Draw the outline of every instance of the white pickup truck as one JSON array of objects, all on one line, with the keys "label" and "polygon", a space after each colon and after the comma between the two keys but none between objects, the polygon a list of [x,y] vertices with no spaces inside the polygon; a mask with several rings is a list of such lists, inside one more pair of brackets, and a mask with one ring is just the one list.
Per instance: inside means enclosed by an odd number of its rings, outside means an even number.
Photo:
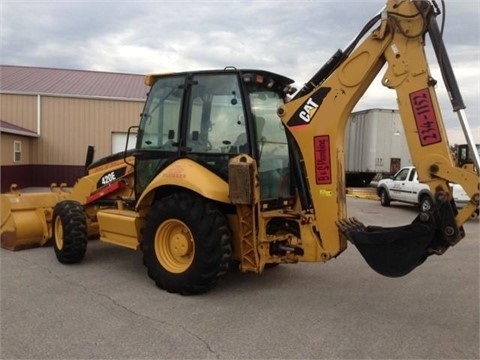
[{"label": "white pickup truck", "polygon": [[[433,201],[433,197],[428,186],[418,181],[416,169],[412,165],[401,169],[392,177],[387,179],[383,179],[378,182],[377,191],[382,206],[389,206],[391,201],[396,201],[418,205],[423,211],[427,211],[432,207]],[[457,208],[462,208],[469,200],[468,196],[460,185],[451,183],[453,196]],[[478,217],[478,208],[476,212],[473,217]]]}]

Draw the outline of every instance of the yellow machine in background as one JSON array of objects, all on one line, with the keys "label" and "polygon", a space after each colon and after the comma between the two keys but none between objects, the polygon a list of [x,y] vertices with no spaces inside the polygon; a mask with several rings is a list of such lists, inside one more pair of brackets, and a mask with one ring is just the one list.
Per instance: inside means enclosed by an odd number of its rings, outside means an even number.
[{"label": "yellow machine in background", "polygon": [[[54,192],[48,195],[11,193],[2,196],[2,247],[13,249],[42,245],[51,237],[58,260],[63,263],[78,263],[84,258],[89,236],[97,236],[103,241],[141,251],[148,274],[161,289],[182,294],[197,294],[210,290],[235,259],[241,271],[262,272],[266,265],[304,261],[326,262],[347,249],[347,239],[356,246],[373,269],[384,275],[394,277],[406,275],[432,254],[441,254],[464,237],[463,225],[479,205],[478,153],[475,159],[476,168],[458,168],[452,159],[435,91],[436,80],[432,78],[424,52],[425,36],[429,34],[454,108],[459,115],[469,146],[474,144],[463,109],[464,105],[436,21],[437,11],[433,2],[389,0],[381,13],[370,20],[355,40],[343,51],[338,51],[299,92],[291,87],[293,80],[267,71],[231,68],[146,76],[146,82],[151,88],[139,123],[136,149],[93,162],[89,167],[87,175],[79,180],[71,190]],[[410,225],[392,228],[365,226],[356,219],[346,219],[344,136],[349,115],[370,84],[386,64],[382,84],[396,92],[400,112],[411,155],[421,181],[428,184],[435,197],[434,208],[417,216]],[[458,213],[450,191],[450,182],[461,184],[472,200]]]},{"label": "yellow machine in background", "polygon": [[68,198],[69,194],[64,191],[64,187],[51,186],[50,192],[44,193],[22,194],[15,185],[10,187],[10,193],[1,195],[1,247],[11,250],[17,250],[44,245],[51,237],[51,228],[50,224],[52,217],[53,209],[57,203]]}]

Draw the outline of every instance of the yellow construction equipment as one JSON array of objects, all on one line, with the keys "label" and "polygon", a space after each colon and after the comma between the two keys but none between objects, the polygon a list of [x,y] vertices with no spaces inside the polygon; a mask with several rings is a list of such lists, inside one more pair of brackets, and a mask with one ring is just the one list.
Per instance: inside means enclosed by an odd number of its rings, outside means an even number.
[{"label": "yellow construction equipment", "polygon": [[51,237],[51,225],[53,209],[57,203],[68,198],[68,194],[63,187],[57,187],[55,183],[51,185],[50,192],[34,193],[21,193],[15,184],[10,187],[10,193],[1,195],[1,247],[11,250],[19,250],[34,247],[41,246],[48,242]]},{"label": "yellow construction equipment", "polygon": [[[425,37],[429,34],[446,85],[470,147],[474,145],[461,97],[436,19],[439,11],[433,1],[388,0],[384,9],[369,21],[353,42],[338,52],[298,91],[292,88],[293,80],[267,71],[228,67],[222,70],[184,72],[146,76],[146,84],[151,87],[140,121],[135,149],[96,161],[88,167],[88,174],[79,180],[70,191],[48,194],[2,194],[2,246],[13,249],[43,244],[51,237],[58,260],[63,263],[77,263],[83,259],[90,235],[103,241],[141,251],[148,274],[161,289],[182,294],[198,294],[212,289],[233,262],[242,270],[261,273],[267,265],[304,261],[325,262],[338,256],[352,242],[376,272],[393,277],[406,275],[432,254],[440,255],[464,237],[463,225],[479,205],[478,153],[474,159],[476,166],[467,169],[456,166],[452,158],[435,90],[436,81],[432,76],[425,55]],[[435,198],[433,208],[418,215],[411,224],[393,228],[366,226],[356,219],[346,219],[344,136],[349,115],[382,68],[386,68],[381,84],[395,92],[410,152],[420,180],[428,185]],[[450,191],[450,182],[461,184],[472,200],[458,213]]]}]

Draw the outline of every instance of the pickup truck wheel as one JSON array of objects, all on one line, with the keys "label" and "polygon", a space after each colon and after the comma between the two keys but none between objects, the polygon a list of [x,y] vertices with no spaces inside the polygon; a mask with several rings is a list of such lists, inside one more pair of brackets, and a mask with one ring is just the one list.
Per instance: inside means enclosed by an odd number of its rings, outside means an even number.
[{"label": "pickup truck wheel", "polygon": [[423,195],[425,196],[422,196],[419,203],[421,211],[424,212],[431,211],[433,207],[433,201],[431,197],[427,195]]},{"label": "pickup truck wheel", "polygon": [[391,201],[386,190],[385,189],[381,189],[380,192],[380,201],[382,206],[386,207],[390,206],[390,201]]},{"label": "pickup truck wheel", "polygon": [[231,235],[225,215],[210,201],[188,193],[176,193],[162,199],[154,204],[146,220],[142,249],[143,253],[143,261],[148,270],[149,277],[154,280],[157,286],[169,292],[187,295],[204,293],[215,287],[220,277],[227,272],[231,254]]},{"label": "pickup truck wheel", "polygon": [[475,220],[479,218],[479,210],[478,208],[475,212],[474,211],[470,217],[471,220]]},{"label": "pickup truck wheel", "polygon": [[53,216],[53,244],[56,256],[59,262],[66,264],[70,264],[77,263],[83,260],[86,252],[88,238],[85,212],[82,205],[75,201],[63,201],[55,205]]}]

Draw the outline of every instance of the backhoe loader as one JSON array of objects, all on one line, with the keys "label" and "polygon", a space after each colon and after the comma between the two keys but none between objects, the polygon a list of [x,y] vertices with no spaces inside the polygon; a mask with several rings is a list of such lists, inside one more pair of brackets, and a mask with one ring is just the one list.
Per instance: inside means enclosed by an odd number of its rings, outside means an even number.
[{"label": "backhoe loader", "polygon": [[[58,262],[68,264],[82,262],[90,237],[143,252],[143,260],[150,278],[163,290],[181,294],[197,294],[209,291],[233,263],[243,272],[261,273],[265,267],[282,263],[325,262],[339,256],[351,241],[375,271],[390,278],[406,275],[433,254],[441,255],[465,236],[463,225],[479,205],[478,153],[474,159],[476,168],[464,169],[454,165],[435,89],[437,81],[431,75],[425,52],[428,34],[454,109],[462,124],[468,144],[472,149],[475,143],[465,115],[465,109],[436,18],[441,11],[433,1],[388,0],[386,6],[368,22],[355,39],[343,50],[338,50],[300,90],[294,90],[292,79],[268,71],[227,67],[222,70],[197,71],[168,74],[147,75],[144,82],[151,87],[138,126],[128,129],[137,133],[136,147],[89,164],[87,174],[78,180],[71,190],[55,189],[48,198],[37,199],[40,194],[2,194],[2,246],[12,249],[42,245],[51,239]],[[428,185],[435,197],[432,209],[422,212],[408,225],[390,228],[367,226],[346,214],[344,135],[349,115],[379,72],[385,68],[381,84],[395,92],[410,152],[420,180]],[[471,201],[458,212],[450,191],[450,183],[462,184]]]}]

